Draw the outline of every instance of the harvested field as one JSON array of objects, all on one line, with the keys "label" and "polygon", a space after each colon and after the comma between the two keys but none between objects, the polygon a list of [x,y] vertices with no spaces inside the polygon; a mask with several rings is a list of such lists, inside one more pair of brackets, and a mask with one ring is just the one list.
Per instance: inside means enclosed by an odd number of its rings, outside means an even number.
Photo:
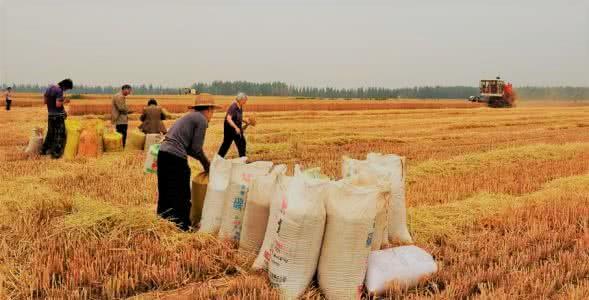
[{"label": "harvested field", "polygon": [[[252,104],[248,106],[249,111],[254,112],[293,111],[335,111],[358,110],[406,109],[431,109],[454,108],[475,108],[482,105],[458,101],[372,101],[358,102],[336,101],[325,101],[323,102],[300,100],[300,102],[268,103]],[[111,104],[95,104],[75,103],[70,106],[70,115],[80,115],[103,114],[109,113],[111,109]],[[184,103],[163,103],[162,106],[172,113],[180,113],[185,111],[190,102],[185,100]],[[132,111],[141,111],[145,105],[141,104],[130,104],[129,107]],[[226,108],[228,105],[224,103],[223,107]]]},{"label": "harvested field", "polygon": [[[315,109],[302,113],[287,105],[302,105],[295,100],[277,103],[273,100],[252,98],[250,108],[266,105],[275,109],[274,113],[260,109],[256,114],[258,125],[246,131],[250,158],[290,164],[301,163],[307,167],[319,166],[331,177],[339,177],[341,154],[359,158],[370,152],[398,153],[409,158],[407,196],[409,228],[418,245],[434,254],[440,265],[440,271],[411,290],[390,290],[391,298],[428,299],[589,299],[589,129],[589,106],[549,106],[528,105],[512,109],[458,108],[371,107],[372,103],[340,101],[337,105],[348,110],[330,111],[318,101],[303,102]],[[155,215],[156,177],[142,173],[144,154],[125,152],[105,155],[100,158],[68,161],[44,158],[28,159],[21,154],[33,126],[46,126],[46,112],[40,107],[17,107],[11,112],[0,111],[0,233],[0,298],[71,298],[116,299],[130,297],[141,299],[201,299],[222,298],[277,299],[277,293],[269,285],[264,275],[249,271],[249,258],[239,256],[231,246],[207,235],[181,232]],[[222,113],[218,112],[208,128],[205,149],[208,156],[216,152],[222,139]],[[109,99],[74,100],[69,112],[83,100],[97,107]],[[308,299],[321,299],[321,290],[311,287],[305,295]],[[140,108],[147,98],[135,96],[129,101]],[[160,102],[190,101],[166,95]],[[130,127],[138,126],[137,116],[133,115]],[[201,167],[191,160],[194,175]],[[416,100],[389,103],[424,103]],[[231,97],[221,97],[221,102],[227,104]],[[86,120],[92,116],[72,116]],[[236,156],[234,147],[228,155]]]},{"label": "harvested field", "polygon": [[[453,108],[477,108],[483,105],[460,100],[411,100],[407,99],[391,100],[313,100],[284,97],[252,97],[247,110],[254,112],[297,111],[326,111],[367,110],[398,109],[430,109]],[[159,95],[147,96],[128,96],[128,106],[132,111],[141,112],[149,98],[156,98],[159,104],[172,113],[184,113],[188,105],[192,104],[193,96],[188,95],[164,96]],[[68,109],[69,115],[98,115],[111,113],[111,95],[82,95],[83,99],[72,99]],[[37,94],[23,94],[15,95],[13,106],[22,107],[34,107],[43,105],[42,97]],[[217,100],[221,106],[227,107],[234,97],[228,96],[218,96]]]}]

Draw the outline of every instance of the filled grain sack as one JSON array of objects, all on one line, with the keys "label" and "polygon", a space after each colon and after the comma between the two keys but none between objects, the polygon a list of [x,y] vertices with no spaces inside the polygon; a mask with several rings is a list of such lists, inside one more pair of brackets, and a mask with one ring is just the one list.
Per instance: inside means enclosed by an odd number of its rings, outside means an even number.
[{"label": "filled grain sack", "polygon": [[195,176],[192,180],[191,189],[191,206],[190,219],[193,227],[197,228],[200,222],[202,214],[202,209],[204,204],[204,200],[206,196],[206,192],[208,183],[208,173],[202,172]]},{"label": "filled grain sack", "polygon": [[270,193],[270,208],[269,215],[262,245],[256,258],[252,266],[252,269],[257,270],[268,270],[268,264],[271,258],[271,248],[275,240],[282,208],[287,206],[287,195],[286,195],[288,184],[292,178],[283,174],[278,174],[273,188],[269,189],[267,193]]},{"label": "filled grain sack", "polygon": [[29,139],[29,142],[25,150],[25,153],[32,156],[41,154],[43,143],[43,129],[39,127],[34,127],[36,128],[32,129],[31,135]]},{"label": "filled grain sack", "polygon": [[386,291],[388,286],[393,284],[400,288],[405,289],[411,288],[417,285],[421,279],[434,273],[437,271],[437,264],[431,255],[422,249],[411,244],[410,246],[404,246],[371,252],[369,258],[366,279],[366,287],[369,293],[375,295],[383,295]]},{"label": "filled grain sack", "polygon": [[311,281],[316,271],[322,244],[326,218],[325,207],[325,201],[328,195],[329,181],[311,178],[304,175],[297,175],[289,182],[286,193],[286,204],[282,208],[275,239],[271,249],[271,259],[268,267],[269,277],[272,286],[278,288],[283,298],[288,299],[295,299],[302,295]]},{"label": "filled grain sack", "polygon": [[244,164],[246,158],[227,160],[217,155],[216,154],[211,163],[209,173],[209,181],[203,207],[199,232],[214,234],[218,233],[220,228],[223,211],[225,193],[229,185],[230,178],[233,165],[237,165]]},{"label": "filled grain sack", "polygon": [[162,142],[164,137],[162,134],[146,134],[145,137],[144,151],[148,151],[150,146],[154,144],[158,144]]},{"label": "filled grain sack", "polygon": [[75,158],[78,150],[80,134],[82,129],[81,123],[77,120],[71,119],[66,119],[65,123],[66,131],[66,142],[63,157],[70,160]]},{"label": "filled grain sack", "polygon": [[104,134],[106,129],[105,126],[104,122],[100,120],[94,120],[93,125],[93,126],[97,134],[98,140],[98,153],[100,157],[104,151]]},{"label": "filled grain sack", "polygon": [[349,179],[332,183],[326,203],[326,225],[318,268],[318,279],[320,288],[329,299],[350,299],[359,298],[362,292],[366,271],[368,257],[370,253],[375,230],[375,222],[379,200],[384,201],[379,196],[381,189],[375,186],[367,186],[357,185]]},{"label": "filled grain sack", "polygon": [[270,212],[270,201],[278,176],[284,176],[286,169],[286,165],[276,165],[268,175],[260,176],[253,179],[247,195],[248,200],[244,213],[239,245],[239,252],[248,255],[257,255],[262,245],[264,238]]},{"label": "filled grain sack", "polygon": [[389,203],[388,199],[389,193],[384,191],[381,191],[378,196],[379,200],[377,203],[377,211],[375,219],[375,230],[371,250],[380,250],[383,246],[388,244],[388,232],[387,228],[388,212],[388,207]]},{"label": "filled grain sack", "polygon": [[125,150],[133,151],[134,150],[143,150],[145,144],[146,136],[144,133],[137,129],[132,129],[134,130],[129,131],[125,147]]},{"label": "filled grain sack", "polygon": [[[383,174],[385,173],[384,168],[380,168],[380,166],[371,166],[371,162],[365,161],[353,160],[354,164],[350,169],[348,174],[351,175],[346,179],[353,180],[356,184],[365,185],[371,185],[378,186],[380,189],[379,198],[375,222],[375,230],[371,250],[380,250],[383,245],[388,245],[388,233],[387,229],[388,223],[388,210],[390,195],[390,181]],[[344,157],[343,161],[344,165],[351,160]]]},{"label": "filled grain sack", "polygon": [[342,173],[341,174],[344,179],[353,177],[357,175],[359,171],[363,168],[367,168],[369,164],[368,161],[364,160],[360,160],[351,158],[347,156],[342,156],[341,169]]},{"label": "filled grain sack", "polygon": [[387,209],[387,226],[386,230],[388,236],[387,240],[391,242],[412,243],[412,239],[407,226],[407,216],[405,200],[405,158],[394,154],[386,155],[378,153],[369,153],[366,160],[358,160],[349,158],[344,156],[342,160],[342,174],[344,178],[348,178],[361,176],[366,177],[371,176],[377,179],[374,181],[381,185],[386,185],[389,193],[385,194],[388,200]]},{"label": "filled grain sack", "polygon": [[247,164],[237,164],[232,167],[228,188],[224,196],[224,200],[223,211],[219,233],[219,239],[228,239],[239,243],[241,231],[244,211],[247,204],[247,196],[250,184],[255,177],[267,175],[273,164],[272,162],[264,161],[258,161]]},{"label": "filled grain sack", "polygon": [[379,167],[385,170],[384,176],[390,179],[390,191],[388,209],[388,237],[391,242],[412,243],[413,241],[407,226],[407,215],[405,195],[406,162],[405,158],[397,155],[391,154],[384,155],[376,153],[369,153],[367,156],[367,161],[371,162],[373,166]]},{"label": "filled grain sack", "polygon": [[95,128],[87,128],[83,130],[80,135],[77,157],[81,157],[94,158],[98,157],[99,153],[99,138]]},{"label": "filled grain sack", "polygon": [[151,145],[149,150],[146,156],[146,159],[144,165],[144,172],[153,174],[157,173],[157,161],[159,152],[160,144],[153,144],[155,145]]},{"label": "filled grain sack", "polygon": [[104,147],[104,151],[107,152],[115,152],[122,151],[123,149],[122,140],[122,136],[119,132],[114,132],[111,128],[111,130],[105,132],[103,136]]},{"label": "filled grain sack", "polygon": [[309,178],[322,179],[328,180],[329,178],[329,177],[322,173],[320,167],[316,167],[314,168],[304,169],[306,170],[302,171],[303,175]]}]

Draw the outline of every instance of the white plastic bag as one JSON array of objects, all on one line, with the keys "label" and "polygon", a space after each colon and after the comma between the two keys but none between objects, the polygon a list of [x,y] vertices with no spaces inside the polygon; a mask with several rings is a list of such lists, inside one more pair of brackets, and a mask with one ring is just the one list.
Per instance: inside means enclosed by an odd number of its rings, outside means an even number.
[{"label": "white plastic bag", "polygon": [[241,232],[243,216],[247,202],[247,195],[251,182],[255,177],[260,176],[267,175],[273,163],[268,161],[259,161],[247,164],[235,164],[232,169],[228,187],[224,197],[223,211],[219,236],[220,239],[228,239],[239,242]]},{"label": "white plastic bag", "polygon": [[209,173],[209,181],[203,207],[202,215],[199,232],[203,232],[213,234],[217,234],[221,225],[221,219],[223,212],[224,199],[227,188],[229,184],[232,166],[235,164],[237,165],[245,163],[245,158],[227,160],[217,155],[216,155],[211,163]]},{"label": "white plastic bag", "polygon": [[154,174],[157,173],[157,169],[158,163],[157,165],[159,150],[161,144],[154,144],[152,145],[151,145],[146,155],[146,157],[144,165],[144,172],[146,173],[150,173]]},{"label": "white plastic bag", "polygon": [[327,213],[325,232],[318,267],[318,276],[319,286],[329,299],[346,299],[357,298],[361,295],[366,271],[368,255],[370,254],[375,228],[375,221],[378,203],[381,190],[375,186],[358,186],[348,179],[331,184],[329,195],[326,204],[326,215]]},{"label": "white plastic bag", "polygon": [[271,199],[276,182],[278,176],[284,176],[286,169],[286,165],[276,165],[270,174],[254,178],[250,186],[247,197],[248,199],[243,218],[242,230],[240,237],[239,250],[242,254],[257,255],[262,245],[264,238],[270,212],[270,205]]},{"label": "white plastic bag", "polygon": [[411,244],[410,246],[404,246],[371,252],[368,261],[368,268],[366,276],[366,287],[369,293],[377,295],[381,295],[386,292],[387,284],[394,283],[405,289],[414,287],[425,276],[431,275],[437,271],[437,264],[431,255],[422,249]]},{"label": "white plastic bag", "polygon": [[287,200],[286,205],[282,210],[276,235],[271,252],[271,258],[268,269],[271,284],[279,289],[284,299],[295,299],[303,293],[311,281],[316,270],[321,249],[325,224],[325,201],[328,194],[329,180],[312,179],[301,173],[289,182],[286,194]]}]

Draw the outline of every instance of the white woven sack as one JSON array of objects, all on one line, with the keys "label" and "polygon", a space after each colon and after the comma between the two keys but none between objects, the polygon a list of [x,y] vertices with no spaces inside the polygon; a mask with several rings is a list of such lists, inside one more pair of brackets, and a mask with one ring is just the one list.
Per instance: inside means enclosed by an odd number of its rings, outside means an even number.
[{"label": "white woven sack", "polygon": [[390,194],[387,192],[382,192],[378,194],[379,200],[377,203],[377,213],[375,219],[375,230],[371,250],[380,250],[383,245],[388,244],[388,233],[387,228],[388,212],[388,208],[389,202],[387,196]]},{"label": "white woven sack", "polygon": [[232,166],[246,163],[244,158],[228,160],[216,155],[211,162],[209,173],[209,182],[203,206],[202,216],[199,231],[204,233],[217,234],[220,228],[224,202],[224,198],[230,179]]},{"label": "white woven sack", "polygon": [[248,164],[235,164],[232,169],[228,188],[224,196],[223,212],[219,234],[219,239],[228,239],[239,242],[241,232],[243,216],[247,202],[247,195],[250,184],[255,177],[260,176],[267,175],[273,164],[272,162],[266,161],[259,161]]},{"label": "white woven sack", "polygon": [[390,192],[388,210],[388,237],[391,242],[413,243],[413,241],[407,226],[407,215],[405,195],[405,177],[406,167],[405,158],[394,154],[383,155],[376,153],[369,153],[367,156],[367,161],[372,162],[371,166],[378,166],[386,170],[386,175],[390,180]]},{"label": "white woven sack", "polygon": [[344,179],[353,177],[357,175],[358,175],[359,170],[368,166],[368,162],[365,160],[359,160],[351,158],[346,156],[342,156],[342,164],[341,171],[342,169],[342,174],[341,174]]},{"label": "white woven sack", "polygon": [[270,281],[273,287],[278,288],[283,298],[288,299],[295,299],[303,294],[315,274],[322,244],[326,216],[324,203],[327,196],[329,180],[312,179],[302,174],[293,178],[289,183],[286,194],[287,201],[280,218],[276,238],[272,246],[271,259],[268,268]]},{"label": "white woven sack", "polygon": [[347,166],[344,177],[347,179],[356,181],[358,183],[365,185],[376,185],[382,190],[379,195],[380,201],[378,202],[377,213],[375,221],[375,231],[371,249],[374,250],[380,250],[382,246],[388,244],[388,235],[387,231],[388,221],[388,210],[390,195],[390,182],[384,175],[386,170],[366,160],[363,161],[349,158],[344,156],[342,159],[342,166]]},{"label": "white woven sack", "polygon": [[326,204],[326,215],[327,213],[325,232],[318,267],[318,279],[320,287],[328,299],[350,299],[359,298],[362,292],[366,269],[368,256],[370,252],[375,228],[375,221],[380,190],[375,186],[358,186],[347,180],[342,180],[331,185],[329,194]]},{"label": "white woven sack", "polygon": [[240,253],[248,255],[257,255],[262,245],[264,238],[270,212],[270,202],[273,190],[276,184],[277,177],[286,173],[286,165],[275,165],[270,174],[254,178],[250,186],[247,197],[247,203],[244,214],[239,246]]},{"label": "white woven sack", "polygon": [[[278,174],[274,187],[269,192],[271,193],[270,202],[270,211],[266,228],[263,242],[258,254],[252,266],[252,270],[268,270],[268,266],[271,256],[271,247],[275,239],[282,208],[282,207],[287,205],[286,191],[289,181],[293,178],[282,174]],[[300,171],[296,165],[295,172],[297,175]]]},{"label": "white woven sack", "polygon": [[368,262],[368,268],[366,278],[366,287],[369,293],[376,295],[383,295],[386,291],[387,285],[394,283],[403,289],[411,288],[418,284],[420,279],[437,272],[437,265],[432,256],[421,248],[412,246],[404,246],[371,252]]},{"label": "white woven sack", "polygon": [[29,142],[25,150],[25,153],[29,155],[38,155],[41,153],[43,142],[43,129],[38,127],[37,127],[33,129],[30,137]]}]

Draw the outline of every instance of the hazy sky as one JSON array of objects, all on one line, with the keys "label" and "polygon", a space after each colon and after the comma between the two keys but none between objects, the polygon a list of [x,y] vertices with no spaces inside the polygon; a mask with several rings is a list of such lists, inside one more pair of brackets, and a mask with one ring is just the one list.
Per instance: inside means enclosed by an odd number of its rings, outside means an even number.
[{"label": "hazy sky", "polygon": [[372,86],[398,87],[421,85],[477,85],[479,79],[500,75],[518,85],[566,85],[589,86],[589,0],[526,0],[510,1],[440,0],[386,1],[364,0],[351,1],[295,0],[242,1],[218,0],[211,1],[93,0],[0,0],[0,83],[48,83],[71,77],[76,83],[95,84],[150,83],[168,86],[186,86],[195,81],[227,80],[280,81],[298,85],[349,87]]}]

